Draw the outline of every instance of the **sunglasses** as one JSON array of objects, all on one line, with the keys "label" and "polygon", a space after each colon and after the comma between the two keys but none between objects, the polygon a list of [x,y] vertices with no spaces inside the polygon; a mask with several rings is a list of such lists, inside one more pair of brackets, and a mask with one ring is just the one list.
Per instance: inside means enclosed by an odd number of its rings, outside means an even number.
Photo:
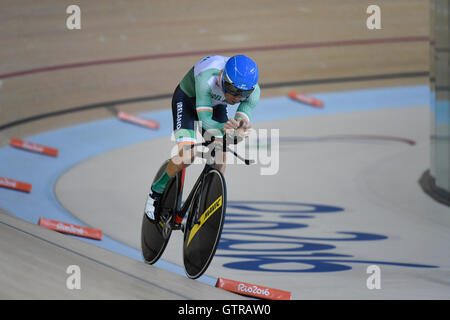
[{"label": "sunglasses", "polygon": [[249,97],[253,91],[255,89],[253,88],[249,90],[242,90],[237,88],[231,83],[227,81],[223,78],[222,84],[225,92],[230,94],[234,96],[240,96],[245,99]]}]

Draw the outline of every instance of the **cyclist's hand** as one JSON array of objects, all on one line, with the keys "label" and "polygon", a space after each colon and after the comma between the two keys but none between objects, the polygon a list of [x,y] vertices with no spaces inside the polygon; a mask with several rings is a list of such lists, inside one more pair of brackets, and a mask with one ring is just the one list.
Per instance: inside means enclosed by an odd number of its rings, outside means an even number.
[{"label": "cyclist's hand", "polygon": [[251,125],[246,120],[241,119],[239,122],[238,128],[235,131],[237,136],[241,138],[244,138],[250,135],[251,131]]},{"label": "cyclist's hand", "polygon": [[224,127],[224,131],[229,135],[234,135],[235,130],[238,129],[240,124],[238,120],[233,119],[229,119],[226,123]]},{"label": "cyclist's hand", "polygon": [[229,119],[225,125],[224,128],[225,133],[230,137],[237,136],[240,138],[244,138],[250,135],[251,126],[246,120],[240,119],[239,120],[233,119]]}]

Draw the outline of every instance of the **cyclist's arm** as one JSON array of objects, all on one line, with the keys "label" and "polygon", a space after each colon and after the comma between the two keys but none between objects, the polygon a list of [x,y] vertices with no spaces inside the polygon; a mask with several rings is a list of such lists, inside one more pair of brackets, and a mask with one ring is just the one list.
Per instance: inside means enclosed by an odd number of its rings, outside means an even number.
[{"label": "cyclist's arm", "polygon": [[208,79],[200,79],[204,75],[202,74],[195,80],[196,100],[196,111],[199,119],[202,123],[202,127],[206,130],[215,129],[220,130],[221,134],[223,134],[224,123],[218,122],[212,119],[213,113],[212,101],[211,92],[211,88],[208,83]]},{"label": "cyclist's arm", "polygon": [[248,123],[250,123],[251,116],[254,109],[259,100],[260,96],[260,89],[258,85],[256,85],[254,90],[247,100],[241,102],[237,110],[234,118],[239,121],[243,119],[244,120]]},{"label": "cyclist's arm", "polygon": [[196,108],[199,120],[202,122],[202,127],[206,130],[215,129],[220,130],[223,135],[223,130],[225,123],[218,122],[212,119],[213,112],[213,108],[209,106],[197,106]]}]

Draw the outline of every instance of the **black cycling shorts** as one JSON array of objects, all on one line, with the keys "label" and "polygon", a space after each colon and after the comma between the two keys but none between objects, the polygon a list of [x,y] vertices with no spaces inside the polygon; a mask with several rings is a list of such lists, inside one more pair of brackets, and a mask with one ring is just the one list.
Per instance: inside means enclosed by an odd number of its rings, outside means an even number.
[{"label": "black cycling shorts", "polygon": [[[185,93],[178,85],[174,92],[172,99],[173,131],[174,129],[175,138],[177,143],[195,143],[196,141],[195,126],[194,128],[195,121],[199,121],[196,109],[196,102],[195,98],[191,98],[185,94]],[[223,104],[224,105],[218,105],[213,107],[213,114],[212,119],[218,122],[224,123],[228,121],[227,105]]]}]

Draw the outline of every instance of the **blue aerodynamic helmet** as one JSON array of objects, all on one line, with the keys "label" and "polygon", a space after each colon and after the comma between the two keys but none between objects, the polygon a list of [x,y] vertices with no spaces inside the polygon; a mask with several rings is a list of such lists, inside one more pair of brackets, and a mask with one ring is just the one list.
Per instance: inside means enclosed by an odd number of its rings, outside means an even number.
[{"label": "blue aerodynamic helmet", "polygon": [[226,64],[223,72],[222,81],[222,85],[224,92],[237,96],[239,95],[246,99],[250,95],[258,81],[258,68],[256,64],[253,60],[248,57],[244,55],[235,55],[228,60]]}]

